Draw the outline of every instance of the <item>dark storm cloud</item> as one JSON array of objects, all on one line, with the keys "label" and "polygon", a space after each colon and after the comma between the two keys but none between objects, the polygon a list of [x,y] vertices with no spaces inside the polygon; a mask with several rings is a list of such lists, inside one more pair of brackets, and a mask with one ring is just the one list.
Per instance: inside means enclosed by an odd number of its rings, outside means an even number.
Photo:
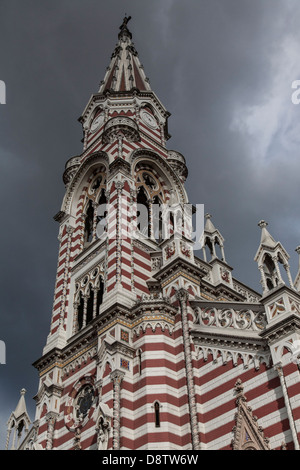
[{"label": "dark storm cloud", "polygon": [[81,129],[77,120],[92,93],[98,89],[117,39],[118,28],[125,13],[132,15],[130,26],[138,52],[154,91],[172,114],[168,124],[172,137],[167,146],[185,154],[189,170],[187,189],[191,203],[205,203],[205,210],[212,213],[214,223],[224,236],[227,261],[234,267],[234,275],[259,290],[259,274],[253,259],[260,240],[258,221],[263,218],[269,222],[269,228],[275,239],[280,240],[292,256],[291,265],[294,276],[298,260],[293,249],[300,243],[299,196],[299,124],[300,106],[293,105],[290,98],[292,81],[300,78],[299,64],[300,36],[298,25],[300,10],[299,2],[286,0],[206,0],[98,1],[54,0],[42,2],[35,0],[1,0],[0,5],[0,80],[5,81],[7,89],[7,105],[0,105],[0,176],[2,229],[0,233],[1,253],[1,321],[0,338],[7,344],[7,366],[0,366],[0,446],[4,446],[5,425],[10,413],[16,406],[21,388],[27,388],[27,406],[34,420],[34,404],[32,398],[37,391],[38,376],[30,364],[41,355],[49,329],[54,288],[58,243],[57,239],[58,227],[51,217],[59,210],[64,192],[62,174],[65,162],[73,155],[81,153]]}]

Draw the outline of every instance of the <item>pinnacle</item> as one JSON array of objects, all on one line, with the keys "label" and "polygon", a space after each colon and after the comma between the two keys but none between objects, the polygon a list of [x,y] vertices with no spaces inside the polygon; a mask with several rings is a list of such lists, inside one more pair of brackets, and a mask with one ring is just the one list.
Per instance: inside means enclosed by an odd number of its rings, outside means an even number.
[{"label": "pinnacle", "polygon": [[205,227],[205,231],[211,233],[215,232],[216,230],[215,226],[214,225],[211,221],[212,216],[211,215],[207,213],[206,215],[205,213],[206,222]]},{"label": "pinnacle", "polygon": [[25,400],[25,396],[26,390],[23,388],[20,392],[20,398],[18,404],[14,413],[15,417],[17,418],[23,414],[23,413],[27,413],[26,405]]},{"label": "pinnacle", "polygon": [[261,244],[267,246],[271,247],[275,247],[276,245],[276,243],[274,239],[270,234],[267,229],[268,224],[266,221],[262,220],[258,223],[258,226],[262,229],[261,238]]}]

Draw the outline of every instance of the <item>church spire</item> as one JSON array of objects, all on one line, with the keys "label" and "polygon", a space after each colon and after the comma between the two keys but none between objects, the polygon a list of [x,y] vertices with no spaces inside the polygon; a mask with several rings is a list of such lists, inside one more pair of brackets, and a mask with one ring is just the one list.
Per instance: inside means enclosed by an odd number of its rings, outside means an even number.
[{"label": "church spire", "polygon": [[118,35],[118,42],[111,57],[111,61],[104,78],[100,85],[99,93],[104,93],[105,91],[124,92],[128,92],[135,88],[140,91],[151,91],[149,81],[145,74],[137,52],[132,41],[132,35],[128,28],[128,23],[131,18],[125,16]]}]

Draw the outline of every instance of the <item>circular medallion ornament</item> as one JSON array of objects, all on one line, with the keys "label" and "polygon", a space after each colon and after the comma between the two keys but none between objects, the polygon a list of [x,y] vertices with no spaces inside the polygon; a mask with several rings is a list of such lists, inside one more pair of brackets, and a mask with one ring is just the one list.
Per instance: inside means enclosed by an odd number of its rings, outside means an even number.
[{"label": "circular medallion ornament", "polygon": [[83,427],[91,416],[94,410],[95,398],[95,391],[93,386],[93,382],[91,377],[85,377],[77,382],[74,386],[69,395],[65,404],[64,415],[65,423],[70,431],[75,431],[79,426]]},{"label": "circular medallion ornament", "polygon": [[80,391],[77,396],[76,399],[75,412],[76,410],[76,419],[80,421],[83,421],[87,415],[93,403],[94,397],[94,393],[93,388],[89,385],[85,385]]},{"label": "circular medallion ornament", "polygon": [[158,128],[157,127],[157,122],[153,115],[148,112],[149,111],[142,110],[140,115],[141,117],[141,118],[146,125],[154,129]]}]

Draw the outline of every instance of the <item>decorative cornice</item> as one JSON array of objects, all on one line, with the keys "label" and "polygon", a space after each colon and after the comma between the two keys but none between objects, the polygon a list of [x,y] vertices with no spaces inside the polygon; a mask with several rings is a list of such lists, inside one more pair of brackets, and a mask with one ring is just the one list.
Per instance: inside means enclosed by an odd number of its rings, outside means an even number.
[{"label": "decorative cornice", "polygon": [[283,315],[281,320],[280,320],[275,323],[267,325],[264,331],[263,331],[258,335],[266,341],[270,344],[275,342],[285,336],[296,331],[300,332],[300,316],[294,314]]},{"label": "decorative cornice", "polygon": [[199,284],[200,283],[200,279],[206,275],[208,271],[205,266],[200,267],[200,266],[190,262],[183,258],[175,258],[165,266],[164,266],[157,272],[153,274],[154,278],[165,284],[168,278],[173,277],[175,273],[179,272],[181,273],[185,273],[190,276],[194,277],[194,281]]},{"label": "decorative cornice", "polygon": [[134,358],[135,354],[135,349],[126,344],[122,343],[118,341],[117,340],[110,344],[104,340],[105,346],[106,352],[107,350],[110,354],[119,353],[125,355],[131,358],[131,359]]}]

